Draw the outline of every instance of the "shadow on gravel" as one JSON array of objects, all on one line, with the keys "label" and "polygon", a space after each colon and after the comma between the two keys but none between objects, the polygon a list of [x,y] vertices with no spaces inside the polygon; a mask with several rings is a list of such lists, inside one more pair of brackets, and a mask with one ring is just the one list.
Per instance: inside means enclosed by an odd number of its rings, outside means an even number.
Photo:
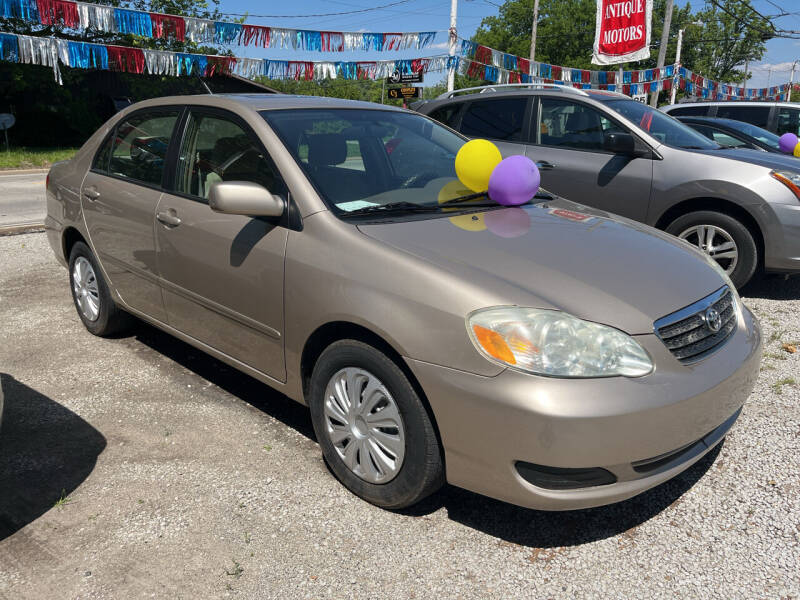
[{"label": "shadow on gravel", "polygon": [[[577,545],[614,536],[631,529],[650,519],[675,502],[703,476],[713,463],[721,448],[720,444],[696,464],[675,478],[630,500],[609,506],[579,511],[545,512],[522,508],[451,486],[447,486],[419,504],[401,513],[413,517],[424,516],[445,507],[451,520],[514,544],[529,547],[545,548]],[[292,428],[311,440],[315,438],[308,409],[262,383],[166,333],[143,323],[137,325],[134,339]]]},{"label": "shadow on gravel", "polygon": [[745,299],[749,297],[762,299],[785,300],[800,300],[800,276],[796,276],[786,279],[780,276],[765,276],[755,280],[747,285],[740,291],[740,295]]},{"label": "shadow on gravel", "polygon": [[38,518],[53,507],[60,498],[68,496],[87,478],[94,468],[97,458],[107,445],[104,436],[76,414],[4,373],[0,373],[0,384],[5,404],[0,425],[0,540],[4,539]]},{"label": "shadow on gravel", "polygon": [[308,409],[265,384],[231,367],[219,360],[162,331],[142,322],[138,322],[135,327],[134,337],[138,341],[238,398],[287,425],[311,440],[316,441]]},{"label": "shadow on gravel", "polygon": [[712,465],[721,449],[723,441],[693,466],[673,479],[629,500],[607,506],[583,510],[559,512],[539,511],[523,508],[492,499],[452,486],[448,486],[404,513],[413,516],[423,516],[444,507],[451,520],[511,543],[532,548],[548,548],[579,545],[615,536],[634,528],[654,517],[675,502],[701,478]]}]

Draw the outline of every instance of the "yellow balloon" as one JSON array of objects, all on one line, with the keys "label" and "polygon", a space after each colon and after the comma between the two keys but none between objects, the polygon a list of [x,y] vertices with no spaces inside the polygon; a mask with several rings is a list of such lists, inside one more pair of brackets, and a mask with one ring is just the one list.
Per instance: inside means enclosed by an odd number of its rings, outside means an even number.
[{"label": "yellow balloon", "polygon": [[468,188],[474,192],[487,192],[490,175],[502,158],[500,151],[492,142],[482,139],[475,139],[464,144],[456,155],[455,164],[455,170],[459,180]]},{"label": "yellow balloon", "polygon": [[795,147],[793,151],[793,155],[800,158],[800,143],[798,143]]},{"label": "yellow balloon", "polygon": [[443,204],[449,200],[451,200],[475,193],[457,180],[452,180],[443,186],[438,195],[438,200],[439,204]]}]

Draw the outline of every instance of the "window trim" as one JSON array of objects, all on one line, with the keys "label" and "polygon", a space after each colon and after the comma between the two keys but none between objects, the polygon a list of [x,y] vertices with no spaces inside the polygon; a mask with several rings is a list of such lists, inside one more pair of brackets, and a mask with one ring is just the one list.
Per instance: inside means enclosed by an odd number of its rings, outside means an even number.
[{"label": "window trim", "polygon": [[459,113],[457,131],[463,135],[471,139],[476,139],[463,131],[463,119],[475,103],[488,103],[495,102],[499,100],[505,100],[521,98],[525,100],[525,105],[523,115],[523,121],[520,128],[520,139],[516,140],[512,140],[493,137],[482,138],[502,143],[517,144],[526,144],[529,137],[530,129],[532,102],[532,96],[514,95],[509,95],[492,98],[471,98],[467,101],[462,102],[462,107]]},{"label": "window trim", "polygon": [[[287,207],[291,203],[288,185],[285,178],[261,139],[247,122],[234,112],[216,107],[203,105],[186,105],[177,132],[173,133],[175,142],[174,154],[170,155],[168,150],[168,165],[169,171],[166,183],[162,191],[171,195],[194,201],[200,204],[208,205],[208,200],[204,198],[178,190],[176,184],[178,162],[180,158],[180,152],[187,134],[189,119],[192,114],[203,114],[216,116],[228,120],[241,127],[244,132],[257,146],[263,153],[266,159],[280,176],[285,191],[284,198],[287,203]],[[273,189],[270,193],[276,193]]]},{"label": "window trim", "polygon": [[123,116],[117,120],[109,133],[104,140],[111,136],[116,137],[117,132],[120,124],[125,122],[133,117],[143,113],[148,113],[171,112],[177,109],[178,115],[172,131],[170,140],[164,162],[164,168],[162,171],[161,182],[156,184],[129,177],[114,174],[110,172],[110,163],[114,148],[112,144],[112,150],[109,156],[109,163],[105,171],[100,171],[94,167],[94,156],[89,171],[90,172],[117,180],[164,192],[164,186],[167,173],[170,166],[169,162],[171,149],[175,142],[175,133],[183,118],[185,111],[185,107],[181,105],[162,105],[154,107],[147,107],[133,111]]}]

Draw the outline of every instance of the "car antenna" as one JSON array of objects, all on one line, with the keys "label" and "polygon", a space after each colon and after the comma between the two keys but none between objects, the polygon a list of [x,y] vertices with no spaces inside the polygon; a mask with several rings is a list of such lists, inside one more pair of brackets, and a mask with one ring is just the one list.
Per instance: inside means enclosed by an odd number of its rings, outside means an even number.
[{"label": "car antenna", "polygon": [[200,76],[201,75],[197,75],[198,79],[205,88],[209,95],[214,95],[213,93],[207,84]]}]

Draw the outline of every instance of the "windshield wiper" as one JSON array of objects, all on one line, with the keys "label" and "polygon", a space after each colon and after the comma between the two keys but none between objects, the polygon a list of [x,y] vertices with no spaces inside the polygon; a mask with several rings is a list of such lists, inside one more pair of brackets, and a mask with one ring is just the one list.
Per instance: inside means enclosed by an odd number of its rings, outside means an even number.
[{"label": "windshield wiper", "polygon": [[[441,203],[441,205],[456,205],[473,206],[479,207],[486,206],[503,206],[494,202],[487,204],[476,203],[472,204],[466,204],[470,201],[479,198],[484,197],[488,198],[487,192],[482,192],[473,194],[462,196],[447,200]],[[542,190],[538,190],[533,199],[544,200],[554,200],[553,196]]]},{"label": "windshield wiper", "polygon": [[389,212],[439,212],[439,206],[423,205],[405,201],[400,202],[394,202],[383,205],[374,205],[360,208],[352,211],[348,211],[340,216],[356,216],[376,213]]}]

